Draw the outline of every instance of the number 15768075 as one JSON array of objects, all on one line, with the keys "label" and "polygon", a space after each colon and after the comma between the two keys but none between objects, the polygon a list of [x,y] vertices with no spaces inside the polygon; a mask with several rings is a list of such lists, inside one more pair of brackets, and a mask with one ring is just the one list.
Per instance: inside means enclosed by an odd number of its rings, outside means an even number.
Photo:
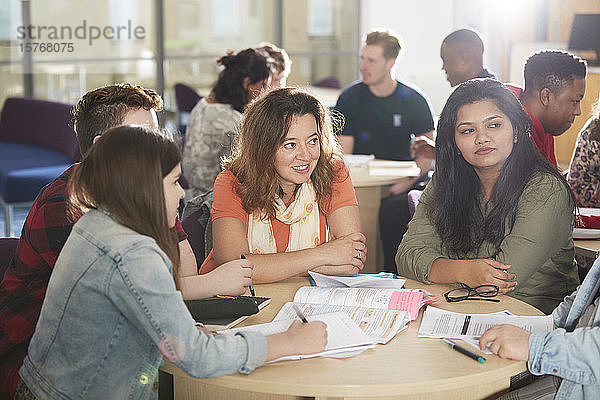
[{"label": "number 15768075", "polygon": [[59,53],[68,52],[70,53],[74,51],[74,42],[26,42],[24,43],[20,43],[19,46],[21,52],[30,53]]}]

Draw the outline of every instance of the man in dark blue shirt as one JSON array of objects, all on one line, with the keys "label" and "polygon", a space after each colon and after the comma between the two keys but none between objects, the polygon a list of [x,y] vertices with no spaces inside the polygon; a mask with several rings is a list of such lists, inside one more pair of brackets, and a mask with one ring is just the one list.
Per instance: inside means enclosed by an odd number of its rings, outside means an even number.
[{"label": "man in dark blue shirt", "polygon": [[[390,31],[373,31],[367,34],[360,56],[360,71],[363,79],[346,88],[339,97],[335,109],[344,115],[345,123],[339,139],[345,154],[374,154],[376,158],[405,161],[414,159],[410,144],[416,137],[427,138],[430,143],[433,139],[434,124],[431,107],[427,99],[414,88],[393,78],[393,71],[402,47],[398,36]],[[423,179],[419,178],[404,180],[391,186],[389,192],[391,196],[384,199],[381,205],[380,220],[381,236],[384,247],[385,263],[384,270],[395,271],[395,251],[406,228],[404,227],[410,218],[407,203],[407,191]],[[431,167],[433,159],[428,156],[416,159],[424,177]],[[381,223],[382,219],[386,219],[385,226]]]},{"label": "man in dark blue shirt", "polygon": [[354,83],[343,91],[334,107],[345,116],[345,124],[341,134],[340,140],[345,153],[364,154],[374,154],[377,159],[403,160],[412,160],[410,148],[412,137],[426,134],[432,138],[434,126],[431,108],[426,98],[415,89],[393,78],[392,73],[401,49],[400,40],[396,35],[388,31],[374,31],[367,34],[364,46],[361,51],[360,60],[361,81]]}]

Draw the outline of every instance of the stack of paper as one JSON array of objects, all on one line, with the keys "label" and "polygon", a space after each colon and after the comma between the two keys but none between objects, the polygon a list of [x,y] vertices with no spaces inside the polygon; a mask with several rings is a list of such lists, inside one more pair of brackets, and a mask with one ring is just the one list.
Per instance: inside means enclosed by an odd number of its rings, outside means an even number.
[{"label": "stack of paper", "polygon": [[[406,327],[410,321],[416,319],[420,307],[424,304],[428,304],[437,300],[424,291],[414,290],[368,288],[331,287],[301,287],[295,294],[293,301],[285,304],[275,318],[274,321],[293,319],[296,315],[292,306],[296,305],[307,316],[314,316],[334,312],[342,312],[349,316],[354,322],[361,329],[376,343],[385,344]],[[387,281],[391,279],[373,278],[379,281]]]},{"label": "stack of paper", "polygon": [[[362,352],[370,348],[374,347],[374,341],[361,330],[346,314],[337,312],[310,316],[306,316],[308,321],[323,321],[327,326],[327,344],[323,352],[306,355],[293,355],[282,357],[271,362],[286,360],[309,358],[318,356],[333,357],[337,358],[353,356]],[[221,331],[218,333],[229,334],[234,334],[240,331],[257,331],[267,335],[281,333],[287,330],[292,323],[294,319],[283,319],[279,320],[275,319],[273,322],[238,328]]]},{"label": "stack of paper", "polygon": [[375,156],[372,154],[368,155],[356,154],[344,154],[344,162],[348,168],[357,167],[362,167],[367,165],[369,161],[374,160]]},{"label": "stack of paper", "polygon": [[360,328],[365,334],[369,336],[374,343],[384,344],[393,338],[396,334],[404,329],[410,321],[410,317],[407,311],[390,310],[384,309],[337,305],[287,302],[282,308],[273,321],[286,320],[294,318],[296,314],[293,308],[295,304],[302,312],[306,316],[319,316],[327,313],[336,312],[342,312],[354,321],[354,324]]},{"label": "stack of paper", "polygon": [[369,162],[369,176],[387,176],[414,177],[418,176],[422,173],[414,161],[402,161],[380,160],[374,160]]},{"label": "stack of paper", "polygon": [[550,332],[553,328],[553,320],[552,315],[542,316],[518,316],[506,311],[487,314],[462,314],[444,310],[434,307],[427,307],[424,313],[422,321],[418,333],[418,337],[437,338],[447,338],[462,339],[469,344],[473,345],[478,348],[479,338],[486,330],[496,325],[503,324],[511,324],[524,329],[532,333],[543,333]]},{"label": "stack of paper", "polygon": [[325,275],[310,271],[308,272],[315,286],[324,287],[358,287],[379,288],[402,289],[406,281],[405,279],[398,279],[394,274],[388,273],[370,274],[348,275]]}]

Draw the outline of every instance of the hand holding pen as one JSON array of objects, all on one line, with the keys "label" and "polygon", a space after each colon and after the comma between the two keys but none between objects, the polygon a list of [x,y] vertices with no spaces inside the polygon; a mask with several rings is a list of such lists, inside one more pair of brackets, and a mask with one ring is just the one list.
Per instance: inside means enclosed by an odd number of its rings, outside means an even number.
[{"label": "hand holding pen", "polygon": [[[255,293],[254,288],[251,280],[249,287],[250,292],[253,297],[255,297]],[[245,254],[241,254],[241,259],[245,259],[247,258],[243,255]]]},{"label": "hand holding pen", "polygon": [[237,296],[245,294],[251,282],[253,271],[253,264],[249,261],[236,259],[226,262],[213,270],[204,275],[207,280],[207,286],[211,288],[215,295]]},{"label": "hand holding pen", "polygon": [[293,304],[292,307],[296,313],[297,315],[303,323],[308,323],[308,322],[302,311],[300,309],[296,304]]}]

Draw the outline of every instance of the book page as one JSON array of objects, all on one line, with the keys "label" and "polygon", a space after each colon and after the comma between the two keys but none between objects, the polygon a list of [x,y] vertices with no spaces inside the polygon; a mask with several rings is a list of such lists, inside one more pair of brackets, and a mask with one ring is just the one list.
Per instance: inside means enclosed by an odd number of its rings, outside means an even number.
[{"label": "book page", "polygon": [[294,302],[301,303],[333,304],[335,305],[356,306],[409,311],[412,320],[416,319],[419,309],[423,304],[423,292],[418,290],[412,290],[406,289],[402,290],[388,289],[364,288],[333,288],[311,287],[302,287],[295,293]]},{"label": "book page", "polygon": [[310,316],[334,312],[342,312],[348,315],[354,322],[358,326],[376,343],[385,344],[390,340],[399,332],[405,328],[410,320],[409,314],[405,311],[370,308],[355,306],[349,306],[322,304],[287,302],[281,309],[272,321],[287,320],[297,317],[292,305],[296,305],[306,317]]},{"label": "book page", "polygon": [[525,316],[507,315],[504,313],[482,314],[464,314],[447,311],[434,307],[427,307],[424,313],[422,321],[418,333],[418,337],[441,338],[450,338],[461,339],[465,337],[480,337],[485,331],[493,326],[501,324],[511,324],[529,331],[532,333],[541,333],[550,332],[553,328],[553,320],[552,315],[544,316]]}]

